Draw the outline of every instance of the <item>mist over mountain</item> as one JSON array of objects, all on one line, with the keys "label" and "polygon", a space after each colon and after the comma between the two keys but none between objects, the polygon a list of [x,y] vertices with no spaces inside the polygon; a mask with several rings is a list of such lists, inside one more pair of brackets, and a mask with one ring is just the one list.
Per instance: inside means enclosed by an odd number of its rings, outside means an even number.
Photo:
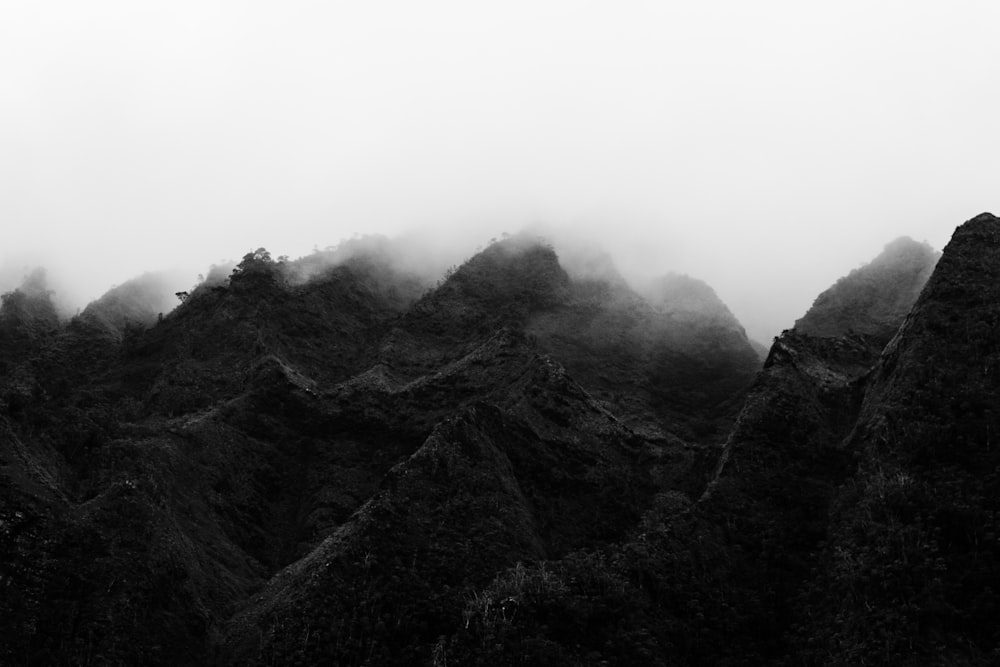
[{"label": "mist over mountain", "polygon": [[903,238],[819,295],[810,311],[774,341],[764,363],[736,317],[708,283],[669,272],[634,288],[606,253],[529,234],[502,235],[462,260],[426,270],[448,258],[422,258],[400,240],[366,236],[292,260],[257,247],[232,265],[219,263],[194,285],[149,273],[109,290],[73,317],[59,316],[44,271],[33,272],[0,303],[0,661],[6,664],[341,664],[345,665],[992,664],[1000,647],[993,621],[1000,573],[995,470],[997,320],[1000,220],[985,213],[960,226],[942,254]]},{"label": "mist over mountain", "polygon": [[795,322],[795,329],[814,336],[837,336],[853,331],[873,335],[888,342],[910,310],[930,276],[940,255],[925,243],[918,243],[907,237],[902,237],[886,245],[882,253],[863,267],[856,269],[818,296],[813,305],[803,317]]},{"label": "mist over mountain", "polygon": [[[213,246],[211,253],[199,243],[167,253],[159,249],[146,254],[140,249],[103,254],[65,256],[60,252],[42,250],[23,256],[0,257],[0,293],[14,290],[35,267],[44,267],[58,314],[69,319],[112,288],[146,273],[171,277],[170,293],[189,292],[201,283],[225,280],[246,252],[264,244],[276,260],[285,257],[290,281],[304,281],[313,270],[339,263],[363,249],[368,256],[381,256],[399,271],[405,271],[432,285],[446,273],[495,241],[514,235],[544,237],[557,253],[562,266],[573,279],[614,275],[642,293],[650,284],[668,274],[691,275],[709,284],[753,340],[766,343],[801,316],[818,292],[830,284],[846,267],[870,258],[872,244],[884,242],[880,236],[870,240],[864,236],[826,240],[846,246],[840,254],[808,263],[809,271],[798,265],[789,266],[781,245],[739,254],[733,242],[720,240],[698,249],[689,244],[672,244],[659,237],[619,230],[614,219],[600,222],[536,222],[506,224],[499,220],[489,225],[471,220],[458,224],[417,224],[407,229],[386,228],[385,232],[345,235],[331,245],[313,244],[326,236],[323,229],[308,241],[294,242],[272,232],[249,238],[243,247],[236,242]],[[788,238],[781,241],[801,248],[793,256],[803,253],[823,254]],[[802,279],[786,280],[792,271]],[[935,234],[937,248],[944,244]]]},{"label": "mist over mountain", "polygon": [[983,211],[997,204],[999,3],[593,2],[150,2],[0,2],[0,612],[0,665],[645,666],[1000,665],[997,423],[1000,221]]},{"label": "mist over mountain", "polygon": [[175,307],[178,301],[177,285],[182,285],[182,276],[177,272],[159,272],[144,274],[112,288],[98,299],[87,305],[79,315],[80,319],[86,321],[94,326],[102,327],[111,335],[121,336],[128,326],[145,328],[155,324],[160,317]]},{"label": "mist over mountain", "polygon": [[29,344],[52,333],[58,329],[60,320],[52,299],[52,292],[48,287],[45,269],[38,268],[26,276],[18,289],[3,294],[0,298],[0,331],[5,337],[5,349],[10,350],[17,346]]}]

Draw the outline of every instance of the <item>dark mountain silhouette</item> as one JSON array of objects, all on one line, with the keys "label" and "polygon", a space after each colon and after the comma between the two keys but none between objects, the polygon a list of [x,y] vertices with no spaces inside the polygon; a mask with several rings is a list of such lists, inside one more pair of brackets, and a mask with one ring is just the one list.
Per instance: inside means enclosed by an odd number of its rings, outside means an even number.
[{"label": "dark mountain silhouette", "polygon": [[639,293],[604,260],[575,257],[567,269],[545,241],[520,235],[492,244],[432,285],[383,240],[368,239],[293,261],[252,250],[237,266],[217,269],[169,312],[155,308],[141,281],[114,290],[69,322],[60,322],[39,279],[4,297],[0,318],[0,582],[0,663],[13,664],[665,665],[672,664],[989,664],[996,658],[996,539],[994,330],[1000,260],[1000,222],[986,213],[960,227],[910,312],[932,255],[910,241],[895,241],[878,260],[837,283],[797,325],[776,339],[763,366],[739,323],[704,282],[669,274]]},{"label": "dark mountain silhouette", "polygon": [[520,601],[517,616],[480,609],[472,623],[452,634],[451,653],[472,664],[515,664],[527,653],[551,664],[600,664],[603,659],[623,664],[994,664],[998,649],[994,618],[996,599],[995,455],[990,445],[994,337],[991,322],[1000,247],[1000,221],[985,213],[960,227],[913,310],[883,353],[881,336],[854,332],[827,338],[787,330],[775,343],[731,433],[707,489],[696,502],[675,493],[660,493],[630,535],[610,549],[585,550],[570,557],[502,575],[475,600],[512,596]]},{"label": "dark mountain silhouette", "polygon": [[999,396],[997,330],[1000,315],[1000,219],[983,213],[957,230],[908,318],[874,367],[856,427],[846,444],[860,456],[852,487],[843,491],[833,512],[828,543],[823,552],[820,579],[810,592],[832,585],[844,593],[818,602],[807,628],[826,650],[836,651],[850,661],[877,660],[889,664],[992,664],[1000,654],[1000,636],[995,625],[1000,554],[997,512],[1000,457],[992,441],[999,426],[995,408]]}]

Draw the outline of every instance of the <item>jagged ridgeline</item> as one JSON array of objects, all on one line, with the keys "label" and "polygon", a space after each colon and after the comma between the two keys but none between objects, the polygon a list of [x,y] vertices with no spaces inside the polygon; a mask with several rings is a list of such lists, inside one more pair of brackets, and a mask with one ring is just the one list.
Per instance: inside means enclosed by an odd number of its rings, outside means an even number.
[{"label": "jagged ridgeline", "polygon": [[996,582],[994,362],[1000,222],[986,213],[960,227],[940,260],[927,248],[903,239],[819,297],[808,314],[774,342],[763,368],[743,329],[708,285],[672,273],[634,290],[601,254],[565,260],[543,239],[517,235],[493,244],[442,275],[421,274],[401,243],[367,238],[293,261],[257,249],[187,290],[149,276],[116,288],[69,321],[60,321],[41,273],[2,298],[0,336],[0,662],[7,664],[669,665],[674,664],[989,664],[997,657],[992,615]]}]

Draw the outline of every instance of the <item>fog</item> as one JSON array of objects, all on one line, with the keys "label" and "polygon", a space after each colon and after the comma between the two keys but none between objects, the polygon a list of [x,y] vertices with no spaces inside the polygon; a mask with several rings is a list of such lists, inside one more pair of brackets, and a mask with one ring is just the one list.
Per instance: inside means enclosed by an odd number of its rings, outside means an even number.
[{"label": "fog", "polygon": [[199,0],[165,2],[10,0],[0,8],[0,290],[14,286],[29,267],[43,264],[62,302],[78,308],[116,284],[147,271],[177,268],[190,273],[189,289],[208,268],[259,247],[294,258],[360,234],[408,235],[423,242],[435,261],[465,254],[503,233],[540,225],[605,246],[625,276],[633,280],[674,270],[708,281],[753,336],[765,342],[802,315],[821,291],[903,233],[942,249],[955,226],[982,211],[997,210],[1000,88],[999,4],[988,2],[581,2],[271,2]]}]

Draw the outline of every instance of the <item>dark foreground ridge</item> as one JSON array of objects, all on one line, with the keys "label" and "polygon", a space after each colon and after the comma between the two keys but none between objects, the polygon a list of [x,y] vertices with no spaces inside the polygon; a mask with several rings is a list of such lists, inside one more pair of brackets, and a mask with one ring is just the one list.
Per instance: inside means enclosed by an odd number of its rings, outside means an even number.
[{"label": "dark foreground ridge", "polygon": [[1000,342],[1000,221],[986,213],[960,226],[940,259],[926,247],[904,239],[821,295],[808,314],[775,341],[762,368],[742,328],[706,284],[684,276],[666,276],[638,294],[608,266],[586,275],[566,272],[553,248],[537,238],[513,237],[487,247],[435,285],[401,267],[385,244],[276,262],[262,249],[248,254],[232,273],[210,276],[165,317],[150,310],[152,278],[114,290],[69,323],[59,322],[40,273],[3,298],[0,321],[0,662],[7,664],[669,665],[844,664],[994,664],[998,658],[997,450]]}]

